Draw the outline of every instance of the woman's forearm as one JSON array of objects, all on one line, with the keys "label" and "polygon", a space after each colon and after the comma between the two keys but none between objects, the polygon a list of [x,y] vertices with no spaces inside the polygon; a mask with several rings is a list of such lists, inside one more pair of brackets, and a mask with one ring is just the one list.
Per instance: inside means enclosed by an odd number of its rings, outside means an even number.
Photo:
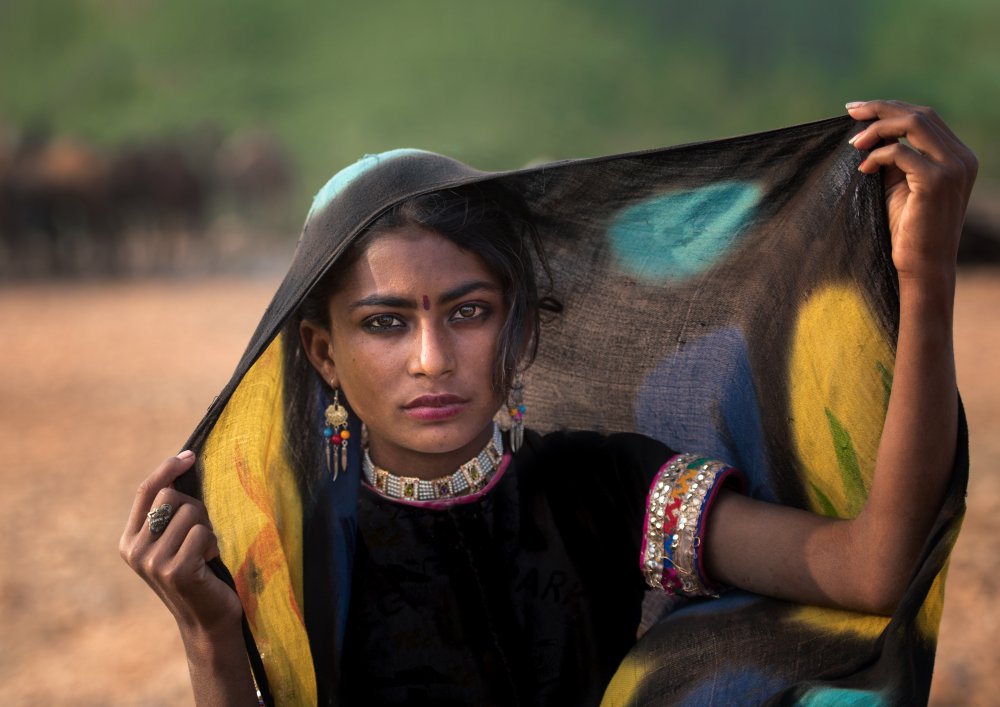
[{"label": "woman's forearm", "polygon": [[195,701],[198,706],[240,706],[245,707],[257,705],[257,698],[243,639],[241,626],[237,624],[222,630],[217,630],[210,634],[193,629],[182,629],[181,633],[186,653]]},{"label": "woman's forearm", "polygon": [[851,539],[859,558],[867,562],[864,572],[870,579],[871,602],[887,608],[895,604],[909,580],[916,559],[940,507],[954,461],[957,431],[958,403],[952,336],[954,288],[954,270],[932,277],[900,280],[900,323],[892,390],[879,448],[874,476],[866,507],[854,523]]},{"label": "woman's forearm", "polygon": [[710,573],[716,580],[767,595],[805,603],[827,605],[884,614],[891,613],[909,582],[917,557],[938,512],[953,463],[956,439],[957,403],[951,333],[953,278],[931,283],[901,282],[900,328],[893,386],[868,501],[858,519],[831,519],[796,509],[756,501],[731,492],[721,495],[708,523],[706,559]]}]

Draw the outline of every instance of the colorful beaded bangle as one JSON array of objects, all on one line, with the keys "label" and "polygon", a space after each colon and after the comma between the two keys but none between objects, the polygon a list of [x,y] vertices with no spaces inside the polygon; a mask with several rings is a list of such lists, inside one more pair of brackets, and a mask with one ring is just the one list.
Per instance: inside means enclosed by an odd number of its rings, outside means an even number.
[{"label": "colorful beaded bangle", "polygon": [[648,496],[641,561],[641,568],[650,586],[673,594],[718,597],[718,588],[705,577],[700,549],[704,531],[704,523],[717,492],[728,479],[738,475],[735,469],[720,462],[690,454],[676,455],[664,465],[654,479]]}]

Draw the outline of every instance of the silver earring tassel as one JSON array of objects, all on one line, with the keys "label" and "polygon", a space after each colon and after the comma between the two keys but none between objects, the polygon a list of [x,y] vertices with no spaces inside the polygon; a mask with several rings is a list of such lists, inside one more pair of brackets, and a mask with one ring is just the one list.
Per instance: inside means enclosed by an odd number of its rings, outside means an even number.
[{"label": "silver earring tassel", "polygon": [[347,469],[348,450],[350,434],[347,428],[348,413],[345,407],[339,402],[339,389],[335,389],[333,403],[327,407],[324,414],[326,425],[324,429],[324,435],[326,442],[326,459],[328,472],[332,474],[333,480],[337,479],[341,471]]}]

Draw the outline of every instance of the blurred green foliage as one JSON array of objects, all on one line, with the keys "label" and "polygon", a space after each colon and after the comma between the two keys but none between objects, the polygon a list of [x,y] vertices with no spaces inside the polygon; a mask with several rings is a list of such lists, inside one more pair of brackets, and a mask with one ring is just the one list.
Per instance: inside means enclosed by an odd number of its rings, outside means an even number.
[{"label": "blurred green foliage", "polygon": [[0,5],[0,124],[14,131],[37,125],[104,144],[213,126],[225,132],[267,126],[289,145],[299,166],[301,206],[329,174],[366,152],[412,145],[443,152],[484,168],[513,168],[529,160],[599,154],[745,133],[839,114],[846,100],[888,95],[935,106],[980,156],[986,179],[1000,178],[1000,145],[994,128],[1000,123],[1000,4],[992,0],[893,0],[826,3],[717,1],[704,6],[669,0],[509,0],[485,3],[448,0],[381,0],[338,2],[243,0],[5,0]]}]

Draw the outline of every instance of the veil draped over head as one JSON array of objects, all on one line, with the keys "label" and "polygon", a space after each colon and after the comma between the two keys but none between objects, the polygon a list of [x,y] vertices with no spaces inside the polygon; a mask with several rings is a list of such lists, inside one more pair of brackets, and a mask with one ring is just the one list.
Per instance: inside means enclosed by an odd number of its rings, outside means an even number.
[{"label": "veil draped over head", "polygon": [[[290,325],[304,297],[355,237],[390,206],[417,195],[475,183],[495,183],[525,199],[551,265],[553,291],[564,311],[543,319],[538,356],[524,380],[530,426],[541,432],[563,428],[642,432],[677,449],[707,454],[744,470],[750,495],[832,516],[854,516],[866,501],[892,380],[898,317],[898,289],[890,255],[881,179],[858,173],[859,154],[847,141],[859,126],[846,116],[761,134],[638,153],[547,164],[513,172],[485,173],[433,153],[404,149],[365,157],[333,178],[317,195],[290,267],[230,380],[193,434],[188,445],[200,454],[197,467],[177,487],[205,499],[223,555],[214,568],[242,597],[250,662],[265,698],[278,704],[335,704],[351,581],[360,444],[349,445],[348,472],[332,481],[320,455],[324,386],[306,361]],[[604,696],[607,703],[835,704],[910,704],[927,700],[942,602],[946,561],[961,522],[968,465],[965,420],[949,494],[900,606],[892,618],[801,606],[736,591],[682,607],[656,623],[627,656]]]}]

